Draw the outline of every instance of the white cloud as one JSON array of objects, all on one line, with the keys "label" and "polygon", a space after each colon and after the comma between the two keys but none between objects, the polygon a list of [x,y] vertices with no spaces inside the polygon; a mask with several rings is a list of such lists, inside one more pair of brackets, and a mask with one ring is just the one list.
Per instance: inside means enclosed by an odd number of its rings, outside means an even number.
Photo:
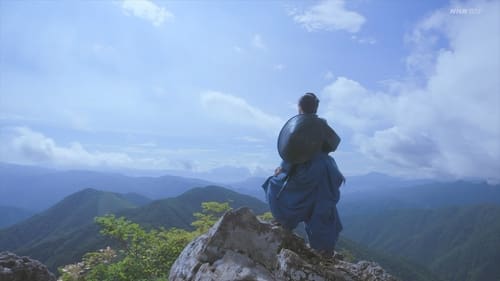
[{"label": "white cloud", "polygon": [[216,155],[217,151],[204,149],[164,149],[154,142],[141,143],[131,146],[113,146],[99,145],[97,149],[89,149],[77,141],[66,145],[61,145],[52,138],[26,127],[5,127],[0,129],[0,161],[4,162],[33,165],[40,165],[65,169],[75,168],[79,169],[118,170],[124,169],[157,171],[169,169],[184,170],[188,165],[190,171],[201,165],[193,160],[203,154]]},{"label": "white cloud", "polygon": [[262,49],[266,49],[266,46],[263,40],[261,35],[259,34],[255,34],[252,39],[252,44],[255,48]]},{"label": "white cloud", "polygon": [[44,164],[59,167],[102,167],[106,168],[113,167],[124,167],[131,166],[135,162],[126,154],[95,151],[93,152],[86,150],[79,142],[74,142],[67,146],[60,146],[51,138],[25,127],[17,127],[12,130],[11,136],[5,141],[2,153],[2,161],[23,163],[26,164]]},{"label": "white cloud", "polygon": [[304,26],[309,31],[325,30],[329,31],[338,30],[344,30],[353,33],[358,32],[365,21],[365,19],[361,14],[345,9],[345,0],[325,0],[309,8],[303,13],[292,12],[294,20]]},{"label": "white cloud", "polygon": [[371,37],[359,37],[355,35],[353,35],[352,34],[351,39],[361,44],[367,44],[372,45],[376,44],[376,39],[375,39]]},{"label": "white cloud", "polygon": [[[484,2],[476,4],[482,11],[480,15],[458,16],[450,16],[448,10],[440,10],[424,20],[416,26],[412,36],[418,36],[413,41],[415,52],[421,53],[423,49],[434,59],[420,61],[421,65],[414,65],[420,68],[425,78],[420,87],[400,85],[411,82],[402,81],[395,88],[398,92],[378,92],[367,89],[357,82],[343,77],[338,78],[323,90],[327,105],[328,116],[345,129],[350,128],[356,144],[363,154],[384,163],[390,163],[404,170],[408,173],[422,173],[460,177],[479,177],[496,181],[500,180],[500,88],[498,81],[500,71],[500,43],[496,34],[500,34],[498,10],[500,3]],[[445,49],[431,48],[436,36],[442,36],[449,41],[449,47]]]},{"label": "white cloud", "polygon": [[440,53],[435,51],[436,45],[439,41],[440,37],[444,34],[435,28],[446,24],[446,19],[450,17],[441,11],[432,14],[428,17],[424,19],[413,29],[411,33],[407,34],[404,39],[407,44],[410,44],[413,49],[411,54],[405,59],[407,69],[410,74],[416,77],[422,76],[426,80],[431,73],[436,63],[436,59],[439,54]]},{"label": "white cloud", "polygon": [[390,126],[394,113],[392,110],[394,102],[394,97],[381,93],[374,93],[365,88],[359,83],[344,77],[338,77],[335,81],[330,84],[322,91],[326,99],[326,104],[327,116],[335,120],[336,123],[355,132],[370,132],[374,130]]},{"label": "white cloud", "polygon": [[167,20],[173,19],[174,15],[169,11],[165,8],[157,5],[151,1],[147,0],[124,0],[122,3],[122,8],[126,15],[132,15],[149,21],[155,26],[159,26],[163,24]]},{"label": "white cloud", "polygon": [[212,113],[222,120],[231,123],[248,126],[275,133],[283,124],[283,120],[279,117],[268,114],[257,108],[251,105],[244,99],[231,95],[213,91],[212,91],[202,93],[200,97],[202,105],[206,110]]},{"label": "white cloud", "polygon": [[[262,152],[251,154],[244,151],[237,151],[233,149],[207,148],[165,148],[160,146],[155,142],[140,143],[130,146],[116,146],[98,145],[99,149],[90,149],[78,142],[74,142],[67,145],[62,145],[50,137],[26,127],[1,127],[0,132],[0,161],[3,162],[27,165],[40,165],[48,167],[64,169],[79,169],[125,171],[137,171],[133,174],[149,174],[160,175],[164,173],[168,173],[192,177],[198,177],[208,179],[207,174],[210,170],[225,166],[234,166],[251,168],[258,165],[273,167],[277,161],[271,153]],[[262,144],[265,140],[251,136],[244,136],[236,139],[240,142],[245,142],[253,146]],[[210,159],[210,161],[200,161],[200,159]],[[237,178],[242,181],[245,178]]]},{"label": "white cloud", "polygon": [[264,139],[251,136],[244,136],[236,138],[238,141],[242,141],[250,143],[263,143],[264,141]]}]

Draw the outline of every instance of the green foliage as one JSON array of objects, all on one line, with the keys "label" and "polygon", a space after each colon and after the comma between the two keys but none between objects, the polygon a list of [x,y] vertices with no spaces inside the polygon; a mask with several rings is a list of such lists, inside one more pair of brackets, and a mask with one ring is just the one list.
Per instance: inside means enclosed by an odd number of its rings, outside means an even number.
[{"label": "green foliage", "polygon": [[198,219],[192,223],[197,229],[191,232],[176,228],[166,230],[162,228],[146,230],[138,224],[130,221],[123,217],[117,218],[113,215],[108,215],[96,218],[96,222],[101,228],[101,234],[119,241],[119,249],[117,253],[110,248],[96,252],[86,253],[81,263],[68,265],[60,269],[63,281],[125,281],[148,280],[167,280],[170,268],[186,245],[197,236],[210,228],[224,212],[230,209],[229,203],[205,202],[202,205],[202,212],[193,214]]},{"label": "green foliage", "polygon": [[102,249],[97,252],[91,252],[84,255],[82,262],[77,263],[68,265],[60,269],[61,277],[61,281],[75,281],[94,280],[99,280],[105,273],[106,268],[106,264],[110,263],[116,259],[116,252],[108,246],[106,249]]},{"label": "green foliage", "polygon": [[255,213],[261,213],[267,210],[267,204],[249,196],[243,195],[221,187],[210,186],[203,188],[195,188],[178,197],[154,201],[149,204],[130,208],[131,204],[124,202],[125,196],[119,194],[115,196],[111,193],[88,189],[71,195],[48,210],[13,227],[0,230],[0,249],[9,250],[18,254],[30,256],[41,261],[52,271],[57,271],[58,267],[79,261],[76,257],[82,257],[85,253],[110,246],[114,249],[119,249],[119,242],[107,236],[99,235],[100,228],[94,222],[95,217],[111,213],[119,217],[124,217],[139,224],[146,229],[163,227],[167,229],[174,227],[191,231],[195,229],[191,224],[194,219],[193,213],[201,211],[201,203],[207,201],[230,202],[231,208],[238,208],[244,206],[250,207]]},{"label": "green foliage", "polygon": [[197,219],[191,225],[195,227],[197,233],[203,233],[207,231],[217,220],[220,216],[230,209],[229,203],[209,202],[202,202],[202,212],[197,212],[192,215]]},{"label": "green foliage", "polygon": [[261,220],[269,222],[273,220],[275,218],[273,217],[271,212],[266,212],[262,214],[263,215],[258,216]]},{"label": "green foliage", "polygon": [[[69,196],[52,207],[47,210],[28,219],[13,227],[0,231],[0,249],[11,250],[22,254],[24,249],[31,247],[35,247],[40,244],[68,234],[84,225],[92,223],[94,217],[103,215],[125,209],[132,209],[137,206],[124,199],[121,194],[99,191],[92,189],[86,189]],[[37,259],[41,259],[41,255],[37,255]],[[30,257],[34,254],[29,253]]]},{"label": "green foliage", "polygon": [[348,250],[346,249],[342,249],[339,251],[340,255],[344,258],[342,259],[348,262],[352,262],[351,263],[355,261],[356,260],[355,256]]},{"label": "green foliage", "polygon": [[[137,224],[129,221],[122,217],[117,219],[112,215],[101,217],[96,219],[97,223],[102,227],[101,233],[111,237],[121,242],[122,247],[120,253],[124,258],[111,267],[112,276],[117,276],[115,271],[127,274],[117,274],[122,277],[118,280],[137,280],[146,276],[148,278],[159,278],[165,275],[176,258],[178,253],[175,249],[184,247],[192,238],[187,231],[174,229],[167,231],[163,229],[146,231]],[[106,276],[98,276],[102,279]]]}]

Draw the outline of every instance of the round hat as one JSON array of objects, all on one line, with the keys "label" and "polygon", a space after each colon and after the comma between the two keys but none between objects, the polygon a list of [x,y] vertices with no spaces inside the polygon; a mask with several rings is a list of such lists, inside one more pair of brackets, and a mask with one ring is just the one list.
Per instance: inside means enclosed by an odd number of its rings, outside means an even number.
[{"label": "round hat", "polygon": [[295,164],[302,163],[312,159],[313,156],[321,150],[324,139],[324,125],[321,119],[315,114],[300,114],[293,117],[287,121],[281,130],[278,139],[277,145],[279,154],[282,159],[290,163]]}]

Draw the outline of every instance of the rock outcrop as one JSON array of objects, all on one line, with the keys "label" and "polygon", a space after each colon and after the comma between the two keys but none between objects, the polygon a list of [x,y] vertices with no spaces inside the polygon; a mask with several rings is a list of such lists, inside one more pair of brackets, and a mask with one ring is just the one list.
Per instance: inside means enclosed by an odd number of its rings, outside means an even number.
[{"label": "rock outcrop", "polygon": [[9,252],[0,252],[0,281],[56,281],[55,276],[49,271],[45,265],[36,260],[32,259],[28,257],[21,257]]},{"label": "rock outcrop", "polygon": [[337,259],[326,260],[316,254],[307,247],[302,238],[277,226],[261,221],[247,208],[227,212],[206,234],[200,236],[187,245],[172,267],[170,273],[169,280],[174,281],[234,281],[238,280],[243,281],[289,280],[298,281],[395,281],[396,279],[388,274],[376,263],[363,261],[354,264]]}]

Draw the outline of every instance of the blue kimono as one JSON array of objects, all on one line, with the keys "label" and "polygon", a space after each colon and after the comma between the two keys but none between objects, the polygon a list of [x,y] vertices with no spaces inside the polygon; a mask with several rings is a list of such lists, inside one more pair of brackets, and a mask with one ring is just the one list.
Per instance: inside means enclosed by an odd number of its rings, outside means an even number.
[{"label": "blue kimono", "polygon": [[338,168],[334,159],[324,152],[315,155],[311,160],[293,167],[287,163],[282,163],[282,172],[275,176],[269,177],[263,185],[271,211],[275,219],[286,228],[291,230],[297,227],[298,223],[304,222],[310,246],[316,250],[332,254],[342,227],[337,210],[336,205],[340,197],[339,187],[345,180]]}]

